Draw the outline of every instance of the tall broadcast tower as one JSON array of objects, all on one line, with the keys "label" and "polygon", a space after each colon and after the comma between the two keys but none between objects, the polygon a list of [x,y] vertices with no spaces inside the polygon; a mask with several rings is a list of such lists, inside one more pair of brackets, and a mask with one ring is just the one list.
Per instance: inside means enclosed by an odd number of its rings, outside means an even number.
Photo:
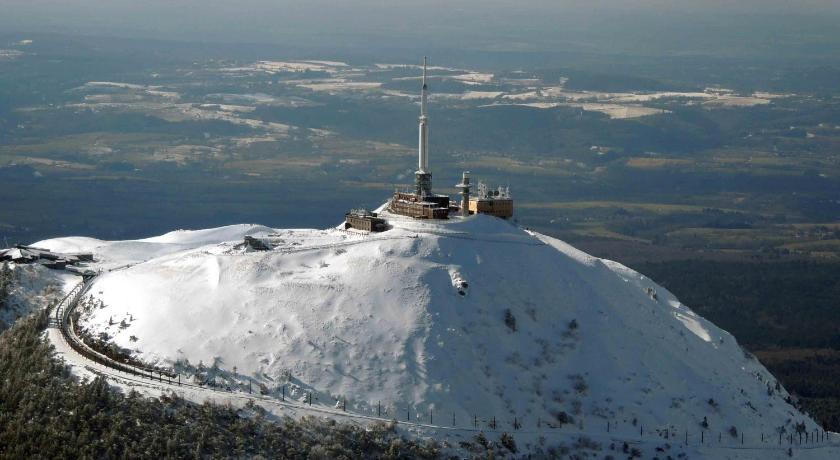
[{"label": "tall broadcast tower", "polygon": [[[451,210],[459,209],[463,218],[473,214],[488,214],[503,218],[510,218],[513,213],[513,202],[506,189],[490,192],[485,185],[479,182],[479,196],[474,198],[471,194],[471,185],[469,172],[465,171],[461,182],[455,186],[461,189],[461,203],[459,207],[450,206],[450,197],[446,194],[432,194],[432,176],[428,160],[428,128],[427,99],[428,95],[427,76],[427,58],[423,57],[423,67],[419,124],[418,167],[415,173],[415,192],[396,190],[386,209],[388,213],[420,219],[449,219]],[[358,213],[349,213],[347,224],[370,232],[372,227],[369,221],[372,217]],[[355,223],[359,218],[361,223]]]},{"label": "tall broadcast tower", "polygon": [[428,131],[427,98],[428,88],[426,80],[427,66],[427,60],[424,56],[423,63],[423,72],[421,94],[421,103],[419,123],[418,167],[415,173],[415,188],[413,193],[405,191],[396,190],[388,206],[388,211],[392,213],[415,218],[430,219],[448,219],[450,209],[450,199],[448,195],[436,195],[432,193],[432,175],[428,163]]},{"label": "tall broadcast tower", "polygon": [[419,121],[418,169],[415,173],[416,189],[416,194],[421,197],[426,197],[432,195],[432,175],[428,165],[428,127],[427,104],[427,97],[428,89],[426,81],[427,63],[427,59],[424,55],[423,64],[423,72],[421,94],[421,107]]}]

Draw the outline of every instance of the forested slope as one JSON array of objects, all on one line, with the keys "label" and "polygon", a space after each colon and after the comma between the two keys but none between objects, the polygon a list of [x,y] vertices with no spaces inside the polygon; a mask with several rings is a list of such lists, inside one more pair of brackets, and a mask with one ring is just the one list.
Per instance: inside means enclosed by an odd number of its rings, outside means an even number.
[{"label": "forested slope", "polygon": [[135,393],[124,395],[113,389],[102,379],[76,383],[67,366],[54,359],[52,348],[41,335],[47,324],[46,311],[22,320],[0,335],[0,417],[0,458],[215,458],[220,457],[316,458],[436,458],[439,454],[436,446],[401,438],[392,427],[379,424],[368,429],[305,417],[298,420],[284,419],[280,421],[269,420],[259,407],[248,407],[241,410],[209,404],[197,405],[172,397],[149,399]]}]

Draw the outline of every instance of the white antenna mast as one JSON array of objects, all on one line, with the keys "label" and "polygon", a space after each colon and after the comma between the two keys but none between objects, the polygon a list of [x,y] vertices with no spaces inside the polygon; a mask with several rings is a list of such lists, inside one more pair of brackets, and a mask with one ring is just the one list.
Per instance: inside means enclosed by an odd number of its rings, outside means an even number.
[{"label": "white antenna mast", "polygon": [[426,108],[427,100],[427,89],[428,89],[426,81],[427,65],[427,59],[424,55],[423,66],[423,71],[421,95],[421,111],[419,119],[419,147],[418,172],[423,173],[429,173],[428,160],[428,127],[427,123],[428,119]]}]

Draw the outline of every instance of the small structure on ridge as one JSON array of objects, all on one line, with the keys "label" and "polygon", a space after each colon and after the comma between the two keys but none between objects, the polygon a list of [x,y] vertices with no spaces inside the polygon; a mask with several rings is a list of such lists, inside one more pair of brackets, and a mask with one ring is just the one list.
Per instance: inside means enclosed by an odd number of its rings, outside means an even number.
[{"label": "small structure on ridge", "polygon": [[345,215],[345,229],[353,228],[370,232],[382,232],[388,230],[388,225],[386,220],[378,217],[376,213],[371,212],[364,209],[354,209]]},{"label": "small structure on ridge", "polygon": [[513,201],[510,195],[509,188],[500,186],[496,189],[490,189],[483,182],[479,182],[477,186],[477,196],[469,198],[469,209],[472,214],[478,213],[487,214],[506,219],[512,217],[513,213]]}]

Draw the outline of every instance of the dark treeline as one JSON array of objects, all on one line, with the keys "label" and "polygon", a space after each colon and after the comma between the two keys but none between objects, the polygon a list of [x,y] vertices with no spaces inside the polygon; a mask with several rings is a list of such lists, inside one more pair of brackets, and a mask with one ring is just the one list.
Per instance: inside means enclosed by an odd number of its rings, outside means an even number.
[{"label": "dark treeline", "polygon": [[[14,273],[10,268],[8,263],[6,262],[0,264],[0,317],[2,317],[5,310],[9,308],[8,302],[10,293],[14,280]],[[0,333],[8,327],[2,319],[0,319]]]},{"label": "dark treeline", "polygon": [[638,269],[659,282],[695,311],[731,333],[748,349],[758,354],[764,364],[790,392],[798,396],[802,408],[829,430],[840,431],[840,331],[836,328],[840,321],[840,281],[837,276],[840,264],[800,260],[787,262],[744,262],[691,260],[639,264]]},{"label": "dark treeline", "polygon": [[649,263],[635,267],[671,291],[683,302],[700,314],[734,335],[740,343],[752,349],[785,348],[795,347],[840,349],[840,332],[836,325],[840,323],[840,280],[837,276],[840,265],[805,260],[767,263],[692,260]]},{"label": "dark treeline", "polygon": [[41,333],[47,325],[47,314],[43,313],[19,321],[0,336],[0,420],[0,458],[216,458],[220,457],[311,458],[435,458],[439,456],[438,447],[434,444],[408,440],[399,436],[392,425],[378,424],[365,428],[312,418],[273,420],[258,406],[249,406],[241,410],[212,404],[197,405],[176,397],[146,398],[134,392],[124,395],[113,389],[101,377],[89,382],[76,382],[68,367],[54,358],[52,346],[45,341]]},{"label": "dark treeline", "polygon": [[13,278],[14,280],[13,274],[7,262],[5,262],[0,265],[0,310],[4,309],[12,286]]},{"label": "dark treeline", "polygon": [[758,355],[761,360],[785,386],[790,391],[798,396],[802,407],[826,428],[836,431],[840,428],[840,351],[827,350],[823,349],[817,350],[791,349],[793,350],[776,350],[765,352],[758,351]]}]

